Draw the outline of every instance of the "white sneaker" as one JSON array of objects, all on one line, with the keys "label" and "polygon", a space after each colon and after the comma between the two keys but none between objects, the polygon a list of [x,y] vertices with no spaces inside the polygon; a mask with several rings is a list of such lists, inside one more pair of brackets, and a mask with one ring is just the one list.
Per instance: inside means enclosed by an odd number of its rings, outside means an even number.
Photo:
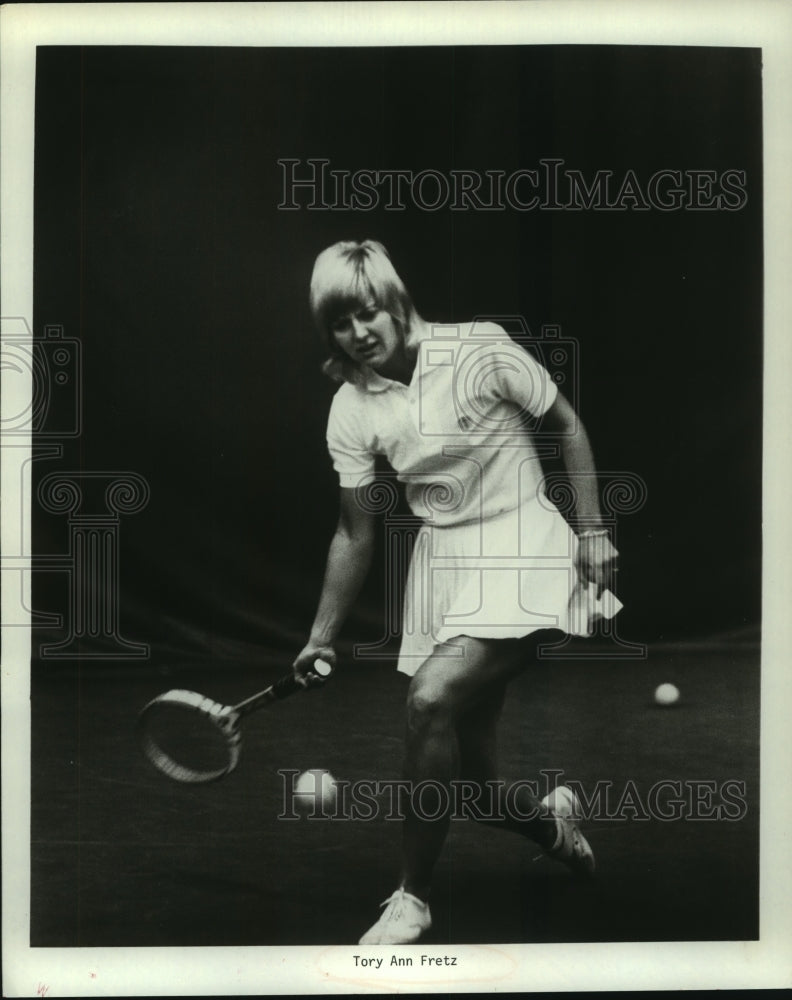
[{"label": "white sneaker", "polygon": [[557,835],[555,843],[546,852],[550,857],[566,864],[575,874],[589,876],[593,874],[596,866],[593,851],[578,827],[581,819],[579,802],[573,791],[565,786],[558,786],[542,800],[542,804],[551,810],[556,819]]},{"label": "white sneaker", "polygon": [[360,939],[360,944],[409,944],[418,940],[432,925],[429,907],[427,903],[408,893],[401,887],[381,905],[386,908],[379,919]]}]

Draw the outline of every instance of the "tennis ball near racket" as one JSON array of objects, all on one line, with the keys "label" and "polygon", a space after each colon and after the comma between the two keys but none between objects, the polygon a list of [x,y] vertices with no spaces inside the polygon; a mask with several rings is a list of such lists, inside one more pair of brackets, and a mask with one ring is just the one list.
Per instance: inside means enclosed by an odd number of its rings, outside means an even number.
[{"label": "tennis ball near racket", "polygon": [[680,697],[680,691],[673,683],[663,683],[658,686],[655,691],[654,696],[655,703],[664,707],[673,705],[677,703]]},{"label": "tennis ball near racket", "polygon": [[336,787],[335,780],[329,770],[319,769],[309,769],[299,775],[294,785],[294,803],[298,810],[307,814],[320,814],[329,810],[335,805],[336,797]]}]

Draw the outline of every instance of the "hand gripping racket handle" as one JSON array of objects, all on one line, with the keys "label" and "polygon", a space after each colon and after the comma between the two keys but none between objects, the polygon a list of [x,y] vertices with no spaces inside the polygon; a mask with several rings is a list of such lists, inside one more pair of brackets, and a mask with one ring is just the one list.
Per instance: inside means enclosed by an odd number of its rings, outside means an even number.
[{"label": "hand gripping racket handle", "polygon": [[[232,712],[240,717],[250,713],[265,705],[274,701],[283,699],[304,689],[293,672],[285,675],[268,688],[233,706]],[[314,663],[314,672],[322,678],[328,678],[334,668],[324,660],[318,659]]]}]

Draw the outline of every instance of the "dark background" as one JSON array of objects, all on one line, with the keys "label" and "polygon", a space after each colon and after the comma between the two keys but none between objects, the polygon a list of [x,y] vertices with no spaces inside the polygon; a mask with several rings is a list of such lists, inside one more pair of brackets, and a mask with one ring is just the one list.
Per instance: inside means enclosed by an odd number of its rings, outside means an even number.
[{"label": "dark background", "polygon": [[[644,507],[619,519],[621,640],[648,644],[647,658],[541,663],[513,683],[502,721],[503,775],[511,781],[554,767],[585,783],[635,781],[642,792],[666,778],[744,781],[747,814],[741,822],[592,822],[589,830],[601,877],[583,891],[525,843],[498,841],[476,824],[455,824],[436,874],[431,942],[741,940],[758,936],[758,773],[762,368],[761,53],[757,50],[634,47],[301,49],[69,48],[38,49],[36,108],[34,329],[57,323],[82,346],[82,434],[61,440],[63,457],[34,461],[34,486],[52,471],[138,473],[151,487],[146,509],[120,519],[120,632],[151,647],[148,660],[94,660],[102,646],[86,638],[79,663],[44,658],[32,675],[31,942],[36,946],[74,946],[341,943],[357,940],[396,878],[399,830],[391,823],[279,824],[277,768],[325,767],[346,780],[399,775],[405,678],[388,664],[352,663],[351,642],[375,642],[384,632],[384,547],[344,635],[340,670],[321,695],[292,699],[249,721],[241,766],[225,782],[194,788],[169,783],[142,759],[133,733],[137,709],[166,687],[192,687],[231,703],[276,678],[303,644],[311,623],[336,510],[337,485],[323,439],[333,385],[319,373],[323,353],[308,312],[308,284],[315,254],[337,239],[374,237],[385,242],[421,313],[429,320],[462,321],[477,315],[523,315],[533,334],[554,323],[580,347],[579,403],[601,469],[641,476],[648,491]],[[555,156],[590,177],[600,169],[647,178],[659,169],[746,171],[748,199],[740,212],[623,212],[279,211],[283,158],[325,157],[335,169],[519,170]],[[69,573],[35,572],[33,608],[66,615],[64,627],[35,630],[34,651],[67,635]],[[32,505],[35,553],[62,556],[69,551],[69,519]],[[652,704],[652,690],[663,680],[683,689],[679,706],[665,711]],[[68,426],[68,395],[59,394],[50,416]]]},{"label": "dark background", "polygon": [[[56,322],[83,344],[83,433],[65,444],[63,459],[35,463],[37,478],[55,470],[135,471],[149,482],[152,497],[144,511],[121,519],[120,624],[124,637],[152,644],[153,657],[294,656],[310,626],[336,510],[336,482],[323,439],[332,386],[318,371],[323,355],[306,303],[314,255],[336,239],[373,237],[384,242],[426,319],[458,322],[482,314],[523,315],[534,334],[550,322],[581,344],[580,408],[601,470],[627,470],[647,482],[648,502],[617,526],[622,560],[620,635],[643,642],[753,635],[760,617],[762,274],[761,189],[761,63],[758,49],[563,47],[304,49],[39,48],[37,65],[34,329]],[[747,205],[738,212],[493,212],[281,211],[280,157],[318,157],[337,169],[520,169],[552,156],[583,172],[635,170],[640,180],[663,168],[747,171]],[[345,633],[346,640],[374,641],[383,633],[383,553]],[[68,543],[65,519],[33,508],[36,551],[62,553]],[[66,575],[41,572],[34,579],[35,610],[64,611]]]}]

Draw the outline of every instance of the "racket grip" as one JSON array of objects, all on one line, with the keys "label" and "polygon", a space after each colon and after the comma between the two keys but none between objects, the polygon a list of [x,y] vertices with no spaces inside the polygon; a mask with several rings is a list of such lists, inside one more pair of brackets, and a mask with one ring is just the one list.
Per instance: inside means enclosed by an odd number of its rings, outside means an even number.
[{"label": "racket grip", "polygon": [[[285,675],[272,686],[271,695],[273,699],[279,699],[290,696],[303,688],[294,673],[290,673]],[[333,669],[331,665],[322,659],[317,659],[314,663],[313,670],[319,677],[326,678],[331,674]]]},{"label": "racket grip", "polygon": [[289,696],[302,689],[302,685],[298,681],[295,675],[293,673],[285,675],[273,684],[270,690],[272,699],[281,699]]}]

